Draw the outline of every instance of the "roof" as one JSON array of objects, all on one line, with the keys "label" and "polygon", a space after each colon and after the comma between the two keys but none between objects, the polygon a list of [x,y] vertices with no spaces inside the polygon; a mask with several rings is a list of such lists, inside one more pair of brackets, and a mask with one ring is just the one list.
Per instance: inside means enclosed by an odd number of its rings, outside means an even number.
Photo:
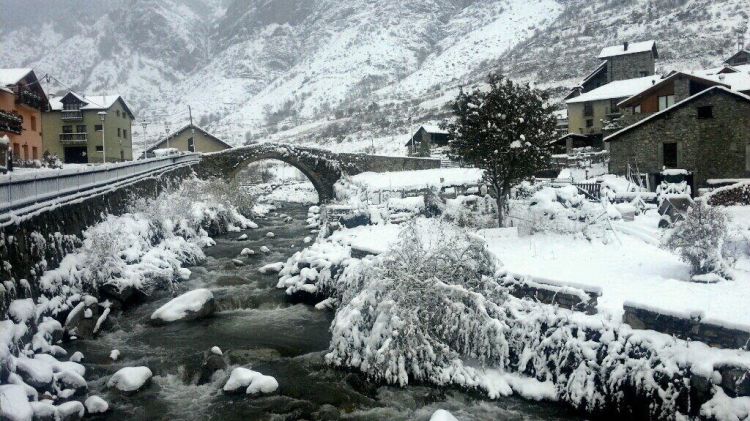
[{"label": "roof", "polygon": [[619,103],[618,106],[629,106],[633,101],[643,98],[663,85],[668,82],[671,81],[681,75],[693,79],[697,79],[709,83],[722,85],[729,88],[729,84],[719,81],[718,78],[714,78],[707,76],[699,76],[694,74],[682,72],[673,72],[665,78],[652,85],[628,98]]},{"label": "roof", "polygon": [[705,78],[712,80],[731,86],[732,90],[745,92],[746,91],[750,91],[750,71],[739,71],[741,72],[729,73],[724,73],[717,75],[708,76]]},{"label": "roof", "polygon": [[99,95],[89,96],[85,96],[71,91],[62,96],[50,98],[49,101],[51,111],[59,111],[63,109],[62,99],[70,95],[74,96],[86,104],[81,107],[82,110],[107,110],[119,100],[125,109],[134,120],[134,115],[127,104],[121,96],[116,94],[103,96]]},{"label": "roof", "polygon": [[631,79],[614,81],[566,101],[567,104],[613,99],[626,98],[636,94],[646,89],[659,81],[661,77],[657,75]]},{"label": "roof", "polygon": [[750,96],[731,90],[723,86],[716,85],[704,90],[666,109],[651,115],[604,138],[605,142],[613,141],[615,137],[619,136],[650,121],[679,108],[710,92],[714,92],[714,91],[725,94],[729,94],[746,101],[750,102]]},{"label": "roof", "polygon": [[433,125],[423,125],[419,128],[423,128],[427,133],[434,134],[448,134],[448,131],[444,130],[437,126]]},{"label": "roof", "polygon": [[737,56],[741,54],[745,54],[750,55],[750,50],[746,49],[742,49],[738,51],[726,60],[724,61],[727,62],[728,62]]},{"label": "roof", "polygon": [[549,144],[555,144],[562,141],[568,139],[566,138],[570,138],[589,139],[589,136],[581,134],[570,132],[572,133],[568,133],[549,142]]},{"label": "roof", "polygon": [[156,149],[158,149],[158,146],[166,142],[167,138],[171,139],[179,135],[183,132],[189,128],[193,128],[208,137],[222,144],[228,148],[232,148],[232,146],[223,141],[214,135],[208,132],[204,129],[194,124],[187,124],[176,131],[169,134],[169,136],[161,139],[150,147],[146,149],[146,152],[151,152]]},{"label": "roof", "polygon": [[605,61],[601,63],[600,63],[598,67],[585,77],[581,84],[583,85],[584,84],[588,81],[596,76],[603,71],[607,71],[607,62]]},{"label": "roof", "polygon": [[0,86],[4,87],[10,85],[14,85],[24,78],[33,71],[31,68],[8,68],[6,69],[0,69]]},{"label": "roof", "polygon": [[[629,43],[625,43],[613,46],[603,48],[598,57],[600,59],[605,59],[610,57],[653,51],[658,58],[658,54],[656,51],[656,44],[654,40]],[[627,51],[625,48],[625,44],[627,44]]]}]

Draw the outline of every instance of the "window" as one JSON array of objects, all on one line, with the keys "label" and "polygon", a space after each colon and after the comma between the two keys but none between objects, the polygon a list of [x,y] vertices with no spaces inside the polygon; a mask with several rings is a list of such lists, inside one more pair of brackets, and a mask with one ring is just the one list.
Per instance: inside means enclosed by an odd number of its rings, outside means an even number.
[{"label": "window", "polygon": [[27,161],[29,160],[28,147],[27,145],[23,145],[22,147],[23,151],[23,159]]},{"label": "window", "polygon": [[31,130],[35,131],[37,130],[36,123],[36,118],[35,116],[31,116],[30,119],[30,124]]},{"label": "window", "polygon": [[96,152],[103,152],[103,146],[101,145],[97,145],[96,148]]},{"label": "window", "polygon": [[647,71],[640,71],[639,74],[640,77],[644,77],[649,76],[649,72]]},{"label": "window", "polygon": [[121,137],[121,128],[117,128],[117,136],[120,137]]},{"label": "window", "polygon": [[586,122],[586,127],[589,128],[593,127],[593,119],[587,119]]},{"label": "window", "polygon": [[746,159],[745,165],[746,171],[750,172],[750,143],[747,143],[745,149],[745,161]]},{"label": "window", "polygon": [[677,143],[663,143],[663,166],[667,168],[676,168],[678,164],[677,159]]},{"label": "window", "polygon": [[65,125],[63,126],[62,127],[62,133],[73,133],[72,125]]},{"label": "window", "polygon": [[120,150],[120,157],[121,161],[124,161],[125,160],[124,155],[124,151],[122,150]]},{"label": "window", "polygon": [[640,114],[641,112],[641,104],[639,104],[633,107],[633,114]]},{"label": "window", "polygon": [[188,139],[188,150],[191,152],[195,152],[195,148],[193,136]]},{"label": "window", "polygon": [[17,159],[20,158],[20,146],[18,143],[14,143],[13,146],[13,157]]},{"label": "window", "polygon": [[100,132],[102,131],[102,126],[101,124],[97,124],[96,126],[95,124],[95,131]]},{"label": "window", "polygon": [[86,133],[87,131],[87,126],[85,125],[77,125],[76,128],[76,132],[79,133]]},{"label": "window", "polygon": [[68,102],[63,104],[63,110],[68,110],[68,111],[72,110],[76,111],[80,110],[81,106],[81,102]]},{"label": "window", "polygon": [[660,96],[658,97],[659,105],[659,111],[665,110],[666,109],[674,105],[674,95],[668,95],[666,96]]},{"label": "window", "polygon": [[118,110],[116,110],[116,116],[119,117],[120,117],[120,111]]},{"label": "window", "polygon": [[708,119],[713,118],[713,107],[711,106],[702,106],[697,108],[697,118],[702,119]]},{"label": "window", "polygon": [[584,104],[584,116],[593,116],[593,104],[589,102]]},{"label": "window", "polygon": [[619,112],[618,101],[617,99],[611,99],[610,102],[610,113],[617,113]]},{"label": "window", "polygon": [[127,129],[123,129],[123,135],[122,137],[126,139],[127,139]]},{"label": "window", "polygon": [[32,158],[33,160],[37,160],[38,158],[38,148],[36,147],[32,147]]}]

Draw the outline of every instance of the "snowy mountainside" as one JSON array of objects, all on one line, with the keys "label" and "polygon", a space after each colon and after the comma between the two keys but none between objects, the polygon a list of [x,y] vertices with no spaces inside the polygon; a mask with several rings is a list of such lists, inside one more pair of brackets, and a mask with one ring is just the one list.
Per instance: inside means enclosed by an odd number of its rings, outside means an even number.
[{"label": "snowy mountainside", "polygon": [[[165,120],[177,127],[187,122],[187,105],[191,105],[195,120],[230,143],[271,140],[314,144],[341,150],[401,153],[408,134],[424,121],[438,121],[450,114],[448,104],[460,87],[480,83],[490,71],[499,70],[513,77],[549,89],[556,100],[598,64],[596,57],[602,47],[623,42],[656,38],[661,57],[657,65],[658,71],[715,66],[735,50],[737,30],[746,32],[750,4],[744,0],[635,0],[631,1],[537,0],[421,0],[416,2],[352,0],[180,0],[148,1],[103,0],[109,6],[83,12],[74,7],[42,12],[35,27],[22,18],[26,0],[0,0],[0,5],[17,9],[12,24],[0,25],[0,61],[3,67],[31,66],[62,81],[46,87],[54,93],[69,86],[85,93],[122,93],[142,120],[150,122],[146,134],[150,142],[162,134]],[[136,141],[144,138],[139,126],[133,128]]]}]

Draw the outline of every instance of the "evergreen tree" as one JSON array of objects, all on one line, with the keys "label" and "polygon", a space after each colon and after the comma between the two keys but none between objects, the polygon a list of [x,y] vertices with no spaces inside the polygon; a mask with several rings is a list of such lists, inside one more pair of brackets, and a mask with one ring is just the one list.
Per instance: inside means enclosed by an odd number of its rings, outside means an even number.
[{"label": "evergreen tree", "polygon": [[453,104],[454,122],[446,126],[452,137],[450,155],[484,170],[485,180],[493,191],[497,202],[499,225],[504,226],[504,213],[511,187],[546,167],[549,161],[549,144],[555,137],[556,119],[547,105],[547,95],[524,84],[518,84],[498,74],[489,74],[488,81],[489,89],[476,89],[468,94],[462,89]]}]

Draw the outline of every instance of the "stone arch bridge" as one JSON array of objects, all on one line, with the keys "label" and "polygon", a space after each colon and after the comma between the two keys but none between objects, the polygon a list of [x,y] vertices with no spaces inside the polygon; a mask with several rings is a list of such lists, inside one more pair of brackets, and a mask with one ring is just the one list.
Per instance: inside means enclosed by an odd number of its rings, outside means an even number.
[{"label": "stone arch bridge", "polygon": [[379,156],[362,154],[338,153],[318,148],[299,146],[289,144],[260,143],[203,155],[201,162],[193,167],[199,177],[217,177],[231,180],[250,163],[268,159],[278,160],[298,168],[312,183],[317,191],[320,202],[328,202],[334,198],[334,185],[344,174],[353,175],[368,171],[378,172],[431,169],[440,167],[440,160],[423,158]]}]

